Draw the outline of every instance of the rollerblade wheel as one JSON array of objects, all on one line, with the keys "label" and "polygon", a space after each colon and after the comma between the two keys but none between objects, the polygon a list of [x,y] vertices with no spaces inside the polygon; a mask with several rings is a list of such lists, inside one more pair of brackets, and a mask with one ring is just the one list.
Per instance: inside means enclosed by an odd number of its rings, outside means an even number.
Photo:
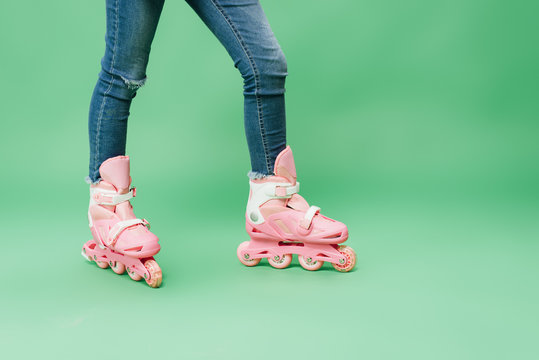
[{"label": "rollerblade wheel", "polygon": [[138,275],[134,270],[127,268],[127,272],[130,278],[135,281],[140,281],[142,278],[142,276]]},{"label": "rollerblade wheel", "polygon": [[87,256],[86,249],[83,247],[81,254],[84,258],[90,262],[92,261],[92,257],[88,255]]},{"label": "rollerblade wheel", "polygon": [[82,255],[87,261],[91,262],[93,261],[92,257],[85,254],[85,252],[83,252]]},{"label": "rollerblade wheel", "polygon": [[150,278],[149,279],[145,279],[148,285],[153,288],[157,288],[161,285],[162,281],[162,272],[159,266],[155,260],[151,259],[144,262],[144,265],[150,274]]},{"label": "rollerblade wheel", "polygon": [[324,262],[319,260],[313,260],[313,259],[309,257],[305,257],[299,254],[298,259],[299,261],[301,266],[305,269],[310,271],[314,271],[318,270],[323,266]]},{"label": "rollerblade wheel", "polygon": [[344,245],[339,247],[339,252],[344,255],[346,260],[342,263],[334,263],[332,264],[335,269],[341,272],[348,272],[353,269],[356,263],[356,255],[354,251],[351,247]]},{"label": "rollerblade wheel", "polygon": [[99,261],[95,260],[96,264],[102,269],[104,269],[108,268],[109,264],[105,261]]},{"label": "rollerblade wheel", "polygon": [[268,261],[271,266],[278,269],[283,269],[287,267],[291,264],[292,260],[292,255],[290,254],[284,254],[281,256],[277,256],[277,255],[268,258]]},{"label": "rollerblade wheel", "polygon": [[113,260],[109,261],[109,265],[111,268],[115,273],[120,275],[124,273],[125,271],[125,265],[118,261],[111,261]]},{"label": "rollerblade wheel", "polygon": [[258,265],[261,260],[260,258],[256,259],[251,259],[249,254],[247,254],[241,255],[241,251],[245,249],[249,245],[249,241],[245,241],[238,246],[237,253],[238,258],[240,262],[246,266],[250,266],[249,267]]}]

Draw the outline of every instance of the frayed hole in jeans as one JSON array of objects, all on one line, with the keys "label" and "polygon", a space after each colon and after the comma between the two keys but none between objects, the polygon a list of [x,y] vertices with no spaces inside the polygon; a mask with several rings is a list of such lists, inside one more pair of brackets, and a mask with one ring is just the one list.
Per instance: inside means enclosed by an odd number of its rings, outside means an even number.
[{"label": "frayed hole in jeans", "polygon": [[145,77],[142,79],[138,80],[134,80],[128,79],[123,76],[121,76],[122,79],[125,83],[129,90],[137,90],[142,87],[145,83],[147,79],[147,77]]}]

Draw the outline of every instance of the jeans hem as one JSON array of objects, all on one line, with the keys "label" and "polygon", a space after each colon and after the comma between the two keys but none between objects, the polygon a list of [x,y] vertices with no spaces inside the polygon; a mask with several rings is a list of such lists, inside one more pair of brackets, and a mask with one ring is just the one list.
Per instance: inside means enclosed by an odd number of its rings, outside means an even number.
[{"label": "jeans hem", "polygon": [[85,181],[86,183],[90,185],[94,185],[98,184],[101,180],[102,179],[98,179],[95,181],[91,181],[93,180],[89,177],[91,176],[86,176]]},{"label": "jeans hem", "polygon": [[250,180],[256,180],[265,178],[272,175],[273,174],[266,174],[259,172],[253,171],[249,171],[247,175],[248,176]]}]

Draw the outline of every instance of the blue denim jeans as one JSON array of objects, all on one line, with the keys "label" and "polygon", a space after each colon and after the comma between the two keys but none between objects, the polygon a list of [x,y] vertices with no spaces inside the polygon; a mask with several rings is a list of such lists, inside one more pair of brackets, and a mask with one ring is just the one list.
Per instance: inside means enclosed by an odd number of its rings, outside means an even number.
[{"label": "blue denim jeans", "polygon": [[[185,0],[192,8],[222,44],[232,58],[244,81],[244,125],[251,162],[249,177],[256,178],[273,174],[273,168],[276,157],[286,147],[286,128],[284,95],[287,72],[286,59],[270,27],[259,0]],[[106,0],[107,25],[105,54],[101,61],[101,69],[91,100],[88,125],[90,149],[89,182],[96,183],[100,180],[99,165],[108,158],[125,154],[127,127],[130,105],[138,90],[146,82],[146,71],[152,42],[164,4],[164,0]]]}]

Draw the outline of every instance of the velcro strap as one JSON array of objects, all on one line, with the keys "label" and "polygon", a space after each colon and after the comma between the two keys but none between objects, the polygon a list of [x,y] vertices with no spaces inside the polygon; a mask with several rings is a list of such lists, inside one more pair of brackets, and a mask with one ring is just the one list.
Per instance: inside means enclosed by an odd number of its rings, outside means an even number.
[{"label": "velcro strap", "polygon": [[300,221],[299,226],[306,230],[310,228],[313,219],[316,214],[320,212],[320,208],[316,206],[310,206],[303,219]]},{"label": "velcro strap", "polygon": [[129,219],[131,220],[120,221],[113,226],[110,230],[109,234],[106,240],[106,244],[107,246],[111,246],[115,244],[118,238],[123,231],[128,228],[139,224],[146,225],[147,221],[139,219]]},{"label": "velcro strap", "polygon": [[102,205],[117,205],[121,203],[129,200],[135,196],[136,192],[136,188],[132,187],[127,193],[123,194],[118,194],[117,192],[104,190],[96,188],[91,189],[91,195],[93,199],[97,204]]},{"label": "velcro strap", "polygon": [[276,185],[275,187],[268,189],[267,193],[265,194],[267,195],[274,198],[287,198],[294,194],[299,192],[299,182],[295,182],[297,183],[294,185],[282,185],[284,186]]}]

